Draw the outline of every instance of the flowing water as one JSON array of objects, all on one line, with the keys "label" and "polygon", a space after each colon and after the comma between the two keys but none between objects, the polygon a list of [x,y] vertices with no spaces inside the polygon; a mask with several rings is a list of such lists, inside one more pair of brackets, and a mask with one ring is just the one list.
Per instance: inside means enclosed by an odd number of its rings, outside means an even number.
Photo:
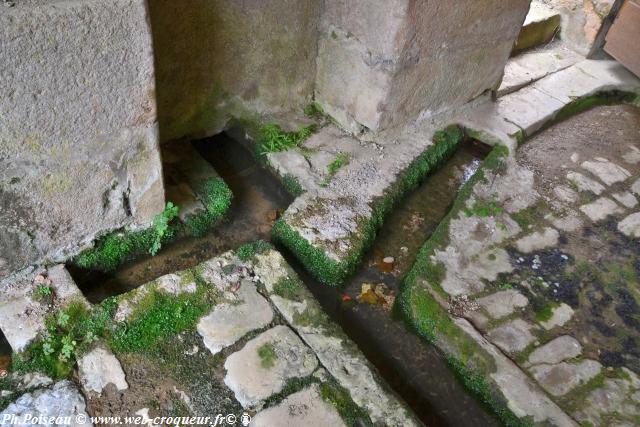
[{"label": "flowing water", "polygon": [[[499,424],[461,385],[436,349],[427,344],[406,328],[403,322],[394,318],[384,307],[356,302],[363,283],[384,283],[390,292],[397,293],[400,281],[414,262],[419,249],[446,214],[460,186],[477,169],[484,154],[481,148],[471,143],[464,143],[443,167],[426,179],[420,187],[401,202],[387,219],[373,247],[366,255],[359,269],[343,288],[328,288],[311,279],[294,257],[281,247],[283,255],[297,271],[328,313],[358,345],[390,385],[412,408],[423,422],[430,426],[490,426]],[[196,142],[194,146],[213,166],[229,186],[234,195],[232,206],[226,218],[207,235],[199,238],[185,238],[167,245],[156,257],[142,257],[109,275],[71,269],[72,275],[90,301],[94,303],[135,288],[164,274],[191,267],[225,251],[259,239],[269,240],[270,230],[276,215],[286,209],[292,199],[273,175],[256,161],[248,148],[224,134]],[[382,257],[395,257],[394,268],[389,272],[382,272],[379,267]]]}]

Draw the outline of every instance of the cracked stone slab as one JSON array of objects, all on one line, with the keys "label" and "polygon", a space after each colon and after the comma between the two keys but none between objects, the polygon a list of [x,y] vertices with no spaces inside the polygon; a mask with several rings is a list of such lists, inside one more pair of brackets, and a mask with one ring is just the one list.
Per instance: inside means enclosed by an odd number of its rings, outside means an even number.
[{"label": "cracked stone slab", "polygon": [[[82,293],[73,280],[71,276],[63,265],[58,265],[45,269],[28,269],[2,281],[0,296],[0,328],[14,351],[19,352],[25,349],[39,334],[45,330],[45,320],[48,315],[55,313],[74,302],[89,305]],[[54,297],[52,306],[37,296],[37,290],[39,286],[46,286],[51,287]],[[46,282],[40,283],[40,278],[45,278]]]},{"label": "cracked stone slab", "polygon": [[523,350],[530,344],[534,342],[536,338],[529,332],[535,327],[521,319],[515,319],[507,323],[499,326],[491,330],[487,333],[487,336],[491,342],[507,353],[514,354]]},{"label": "cracked stone slab", "polygon": [[559,326],[563,326],[573,317],[574,311],[570,306],[565,303],[561,303],[560,306],[553,308],[552,314],[551,318],[545,321],[541,321],[540,323],[546,330],[550,330],[554,328]]},{"label": "cracked stone slab", "polygon": [[233,344],[249,332],[255,330],[263,328],[272,322],[274,314],[267,300],[259,294],[254,283],[248,280],[242,280],[234,301],[220,304],[214,307],[211,313],[201,318],[197,326],[197,331],[203,338],[205,346],[215,355],[223,349]]},{"label": "cracked stone slab", "polygon": [[318,384],[315,384],[289,396],[277,405],[264,410],[260,412],[252,419],[251,426],[260,427],[283,426],[345,426],[344,422],[336,410],[334,406],[327,402],[321,397]]},{"label": "cracked stone slab", "polygon": [[[282,279],[295,277],[295,273],[277,251],[270,250],[256,256],[254,270],[269,293],[269,297],[277,309],[296,331],[308,346],[313,350],[323,366],[349,393],[356,404],[366,410],[373,423],[402,426],[416,426],[420,424],[402,401],[391,391],[386,383],[377,374],[375,369],[352,341],[340,329],[333,326],[332,322],[310,292],[305,289],[300,289],[301,299],[294,301],[280,296],[274,293],[274,286]],[[312,313],[312,317],[317,317],[319,325],[311,324],[298,320],[303,313]]]},{"label": "cracked stone slab", "polygon": [[582,353],[582,346],[576,339],[568,335],[563,335],[539,347],[531,353],[528,359],[528,365],[549,364],[555,364],[580,356]]},{"label": "cracked stone slab", "polygon": [[69,381],[65,380],[57,383],[51,387],[24,394],[14,402],[8,405],[6,409],[0,413],[0,418],[15,416],[19,420],[23,420],[25,416],[29,415],[33,418],[42,417],[50,418],[69,417],[69,422],[64,424],[71,426],[88,426],[92,424],[88,422],[84,423],[79,422],[83,419],[89,420],[86,410],[86,404],[83,397],[75,386]]},{"label": "cracked stone slab", "polygon": [[525,253],[529,253],[542,250],[551,247],[557,246],[559,241],[560,235],[558,231],[547,226],[541,233],[537,231],[531,234],[521,238],[516,242],[516,246],[519,251]]},{"label": "cracked stone slab", "polygon": [[618,223],[618,230],[622,233],[629,237],[640,238],[640,212],[631,214]]},{"label": "cracked stone slab", "polygon": [[640,196],[640,178],[633,183],[630,190],[638,196]]},{"label": "cracked stone slab", "polygon": [[508,290],[500,291],[485,297],[476,300],[480,305],[488,311],[492,318],[497,319],[510,315],[518,308],[522,308],[528,306],[528,299],[516,290],[510,289]]},{"label": "cracked stone slab", "polygon": [[574,364],[563,362],[557,364],[551,365],[544,364],[535,366],[530,369],[534,377],[546,391],[555,396],[563,396],[578,386],[587,382],[600,373],[602,366],[599,362],[588,359],[581,362]]},{"label": "cracked stone slab", "polygon": [[620,214],[624,213],[624,210],[612,200],[606,197],[601,197],[593,202],[581,206],[580,210],[594,222],[598,222],[603,220],[612,215]]},{"label": "cracked stone slab", "polygon": [[567,173],[567,180],[571,183],[575,184],[579,191],[588,191],[592,192],[597,195],[599,195],[606,189],[603,185],[592,179],[587,177],[580,173],[571,171]]},{"label": "cracked stone slab", "polygon": [[586,161],[581,164],[582,168],[590,172],[600,179],[604,183],[609,186],[618,182],[622,182],[631,177],[631,173],[622,167],[604,158],[598,158],[590,161]]},{"label": "cracked stone slab", "polygon": [[124,372],[119,361],[111,351],[103,347],[99,346],[83,356],[78,362],[78,367],[81,384],[86,391],[101,394],[105,387],[109,384],[114,384],[119,391],[128,389],[128,384],[126,380]]},{"label": "cracked stone slab", "polygon": [[[265,399],[281,391],[289,379],[296,378],[301,378],[311,375],[318,365],[318,361],[313,353],[290,328],[283,326],[277,326],[262,333],[255,338],[247,342],[242,349],[228,357],[224,365],[227,373],[224,379],[225,384],[233,391],[236,398],[244,408],[260,408],[263,404]],[[269,349],[273,354],[270,364],[265,364],[259,353],[261,348]]]}]

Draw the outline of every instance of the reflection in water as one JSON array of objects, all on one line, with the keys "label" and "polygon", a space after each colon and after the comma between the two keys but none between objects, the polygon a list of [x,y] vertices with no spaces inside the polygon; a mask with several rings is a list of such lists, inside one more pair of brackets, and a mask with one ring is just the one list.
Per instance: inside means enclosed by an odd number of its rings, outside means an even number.
[{"label": "reflection in water", "polygon": [[[450,161],[425,181],[420,188],[401,202],[387,219],[373,247],[365,257],[360,268],[343,289],[322,286],[307,275],[294,258],[283,248],[283,254],[300,275],[328,313],[341,325],[398,394],[407,401],[424,423],[430,426],[489,426],[498,424],[462,387],[434,347],[426,344],[380,306],[344,304],[341,299],[346,293],[355,301],[363,282],[384,283],[397,293],[400,281],[414,262],[418,250],[447,212],[462,182],[470,177],[479,165],[482,154],[476,147],[469,144],[460,148]],[[293,200],[274,177],[259,164],[244,146],[224,134],[194,143],[196,148],[214,167],[230,187],[234,195],[232,206],[226,219],[206,236],[199,238],[186,238],[168,245],[155,257],[145,257],[127,265],[110,275],[73,271],[74,277],[90,301],[97,302],[107,297],[125,292],[165,274],[194,266],[225,251],[259,239],[269,240],[271,227],[277,212],[285,209]],[[381,273],[377,267],[382,257],[395,257],[394,268],[390,273]]]}]

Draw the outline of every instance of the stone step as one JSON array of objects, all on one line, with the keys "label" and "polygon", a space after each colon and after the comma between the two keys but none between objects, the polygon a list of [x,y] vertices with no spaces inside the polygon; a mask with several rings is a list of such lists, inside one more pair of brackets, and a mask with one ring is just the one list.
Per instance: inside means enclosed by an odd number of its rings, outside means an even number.
[{"label": "stone step", "polygon": [[546,44],[552,40],[560,28],[561,18],[559,14],[544,4],[537,1],[532,1],[530,9],[514,48],[513,52],[514,54],[519,52]]},{"label": "stone step", "polygon": [[528,85],[549,75],[567,68],[582,60],[584,58],[574,51],[563,46],[558,42],[554,42],[550,46],[525,52],[510,59],[505,67],[504,76],[497,93],[499,97],[516,91]]}]

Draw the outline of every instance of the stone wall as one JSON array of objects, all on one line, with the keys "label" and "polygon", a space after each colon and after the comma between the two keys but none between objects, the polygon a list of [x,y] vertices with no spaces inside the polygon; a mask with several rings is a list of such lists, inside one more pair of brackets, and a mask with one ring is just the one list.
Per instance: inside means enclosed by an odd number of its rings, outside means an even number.
[{"label": "stone wall", "polygon": [[421,114],[428,115],[462,104],[497,85],[529,7],[530,0],[461,0],[454,3],[432,0],[326,0],[319,50],[316,97],[325,110],[342,125],[354,132],[360,131],[363,126],[374,131],[398,125],[416,118]]},{"label": "stone wall", "polygon": [[144,0],[16,1],[14,7],[0,6],[0,160],[0,278],[29,264],[47,259],[61,259],[77,251],[79,245],[90,241],[99,233],[128,224],[145,224],[164,207],[164,198],[157,135],[152,46]]},{"label": "stone wall", "polygon": [[537,0],[546,4],[559,13],[562,19],[561,29],[562,27],[561,38],[569,47],[586,56],[590,51],[602,26],[603,22],[610,12],[614,4],[615,0]]},{"label": "stone wall", "polygon": [[150,12],[154,41],[158,90],[158,103],[161,139],[165,141],[186,136],[195,137],[209,136],[222,131],[231,117],[243,117],[255,113],[300,110],[312,100],[314,86],[318,28],[323,2],[319,0],[195,0],[186,1],[165,0],[149,0]]}]

